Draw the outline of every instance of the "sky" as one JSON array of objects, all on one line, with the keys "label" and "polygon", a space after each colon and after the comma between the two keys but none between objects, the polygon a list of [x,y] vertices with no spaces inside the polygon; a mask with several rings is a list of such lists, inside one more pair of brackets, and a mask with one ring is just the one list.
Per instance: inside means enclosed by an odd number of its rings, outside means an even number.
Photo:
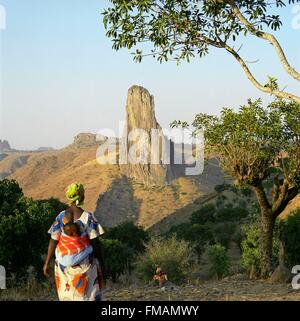
[{"label": "sky", "polygon": [[[134,84],[144,86],[155,96],[156,117],[163,128],[168,128],[170,123],[176,119],[191,121],[198,112],[218,114],[223,107],[231,107],[237,110],[239,106],[246,103],[248,98],[262,98],[266,104],[271,98],[257,90],[248,80],[238,64],[230,55],[219,49],[211,50],[209,55],[203,59],[198,58],[178,66],[173,62],[160,64],[150,56],[140,64],[133,62],[131,53],[126,49],[116,52],[111,49],[112,43],[105,35],[105,31],[102,23],[101,12],[110,4],[107,0],[0,0],[0,10],[5,9],[6,22],[5,29],[0,30],[0,105],[0,139],[7,139],[14,149],[35,149],[42,146],[61,148],[71,143],[75,135],[81,132],[95,132],[104,128],[110,128],[118,135],[119,122],[125,118],[125,102],[128,88]],[[295,94],[300,94],[300,85],[285,73],[272,47],[259,39],[247,38],[240,52],[247,61],[260,60],[250,65],[251,70],[261,82],[266,83],[267,75],[278,77],[281,87]],[[283,28],[276,34],[282,45],[292,66],[300,71],[300,5],[288,7],[279,11],[284,23]]]}]

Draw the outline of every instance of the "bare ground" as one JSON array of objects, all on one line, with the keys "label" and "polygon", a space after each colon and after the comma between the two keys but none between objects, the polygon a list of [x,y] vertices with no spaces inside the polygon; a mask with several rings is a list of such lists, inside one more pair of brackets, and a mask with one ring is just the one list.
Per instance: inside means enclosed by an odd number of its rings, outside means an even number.
[{"label": "bare ground", "polygon": [[[198,284],[188,284],[180,286],[172,285],[168,285],[162,288],[152,285],[133,285],[127,286],[119,284],[107,285],[103,292],[103,299],[106,301],[173,301],[177,300],[188,301],[296,301],[300,300],[300,290],[294,290],[290,284],[271,284],[262,280],[249,280],[245,275],[236,275],[220,280],[199,281]],[[32,288],[24,289],[16,289],[4,290],[0,292],[0,300],[44,301],[56,301],[57,297],[54,288],[45,285],[37,289],[33,290]]]},{"label": "bare ground", "polygon": [[300,290],[294,290],[290,284],[271,284],[261,280],[250,280],[242,276],[236,276],[217,281],[204,281],[198,285],[168,286],[162,288],[151,286],[134,288],[136,287],[113,289],[115,288],[109,288],[104,291],[104,299],[110,301],[126,300],[137,301],[150,300],[157,301],[164,300],[171,301],[175,300],[192,301],[274,301],[296,301],[300,300]]}]

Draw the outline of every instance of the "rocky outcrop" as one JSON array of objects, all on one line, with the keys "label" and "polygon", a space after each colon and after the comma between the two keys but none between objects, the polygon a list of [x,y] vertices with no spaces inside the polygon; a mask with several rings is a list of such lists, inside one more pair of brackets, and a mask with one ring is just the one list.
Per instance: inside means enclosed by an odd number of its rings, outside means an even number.
[{"label": "rocky outcrop", "polygon": [[98,134],[86,133],[80,133],[74,137],[74,140],[72,145],[70,145],[70,147],[79,148],[83,148],[95,146],[99,146],[99,144],[107,139],[107,137]]},{"label": "rocky outcrop", "polygon": [[[162,129],[155,117],[155,112],[154,97],[144,88],[136,85],[131,87],[128,91],[126,106],[126,122],[123,136],[121,140],[120,165],[121,173],[132,178],[137,182],[147,185],[164,185],[170,180],[171,174],[171,170],[170,166],[165,164],[166,150],[166,140],[163,134]],[[157,134],[154,139],[153,133]]]},{"label": "rocky outcrop", "polygon": [[12,151],[11,150],[11,149],[10,145],[7,140],[0,140],[0,152]]},{"label": "rocky outcrop", "polygon": [[52,151],[55,149],[51,147],[42,147],[44,146],[40,147],[36,150],[39,152]]},{"label": "rocky outcrop", "polygon": [[0,163],[1,161],[0,168],[0,180],[5,178],[11,175],[20,168],[27,164],[27,162],[30,156],[29,154],[24,154],[24,155],[17,153],[15,154],[11,154],[9,155],[5,154],[1,154],[0,157]]},{"label": "rocky outcrop", "polygon": [[1,154],[0,155],[0,161],[1,161],[7,157],[9,155],[4,153],[3,153]]}]

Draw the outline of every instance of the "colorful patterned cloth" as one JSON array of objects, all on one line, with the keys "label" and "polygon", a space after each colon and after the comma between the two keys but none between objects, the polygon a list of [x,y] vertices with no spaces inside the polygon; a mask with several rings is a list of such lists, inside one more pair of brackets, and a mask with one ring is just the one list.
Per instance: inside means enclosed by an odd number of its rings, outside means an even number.
[{"label": "colorful patterned cloth", "polygon": [[101,301],[101,292],[103,281],[100,267],[97,258],[96,260],[92,254],[85,258],[78,266],[63,267],[56,259],[55,266],[55,280],[58,296],[60,301]]},{"label": "colorful patterned cloth", "polygon": [[79,219],[74,221],[80,228],[81,236],[69,236],[64,233],[64,225],[68,223],[65,210],[59,214],[49,230],[51,238],[58,241],[55,253],[56,258],[55,267],[55,279],[59,300],[84,301],[92,301],[101,299],[101,290],[103,282],[102,275],[98,260],[93,255],[93,249],[90,244],[90,240],[98,237],[105,232],[92,214],[84,211]]}]

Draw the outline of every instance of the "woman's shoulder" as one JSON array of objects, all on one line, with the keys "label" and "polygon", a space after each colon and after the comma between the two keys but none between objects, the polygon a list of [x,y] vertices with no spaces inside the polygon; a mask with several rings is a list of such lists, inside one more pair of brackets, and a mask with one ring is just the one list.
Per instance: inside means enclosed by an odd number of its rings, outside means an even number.
[{"label": "woman's shoulder", "polygon": [[62,212],[61,210],[61,212],[57,214],[56,219],[57,221],[61,222],[65,216],[66,212],[64,209]]},{"label": "woman's shoulder", "polygon": [[87,225],[92,221],[94,220],[95,222],[96,220],[93,214],[93,213],[87,211],[83,211],[83,212],[79,219],[81,221],[85,224]]}]

